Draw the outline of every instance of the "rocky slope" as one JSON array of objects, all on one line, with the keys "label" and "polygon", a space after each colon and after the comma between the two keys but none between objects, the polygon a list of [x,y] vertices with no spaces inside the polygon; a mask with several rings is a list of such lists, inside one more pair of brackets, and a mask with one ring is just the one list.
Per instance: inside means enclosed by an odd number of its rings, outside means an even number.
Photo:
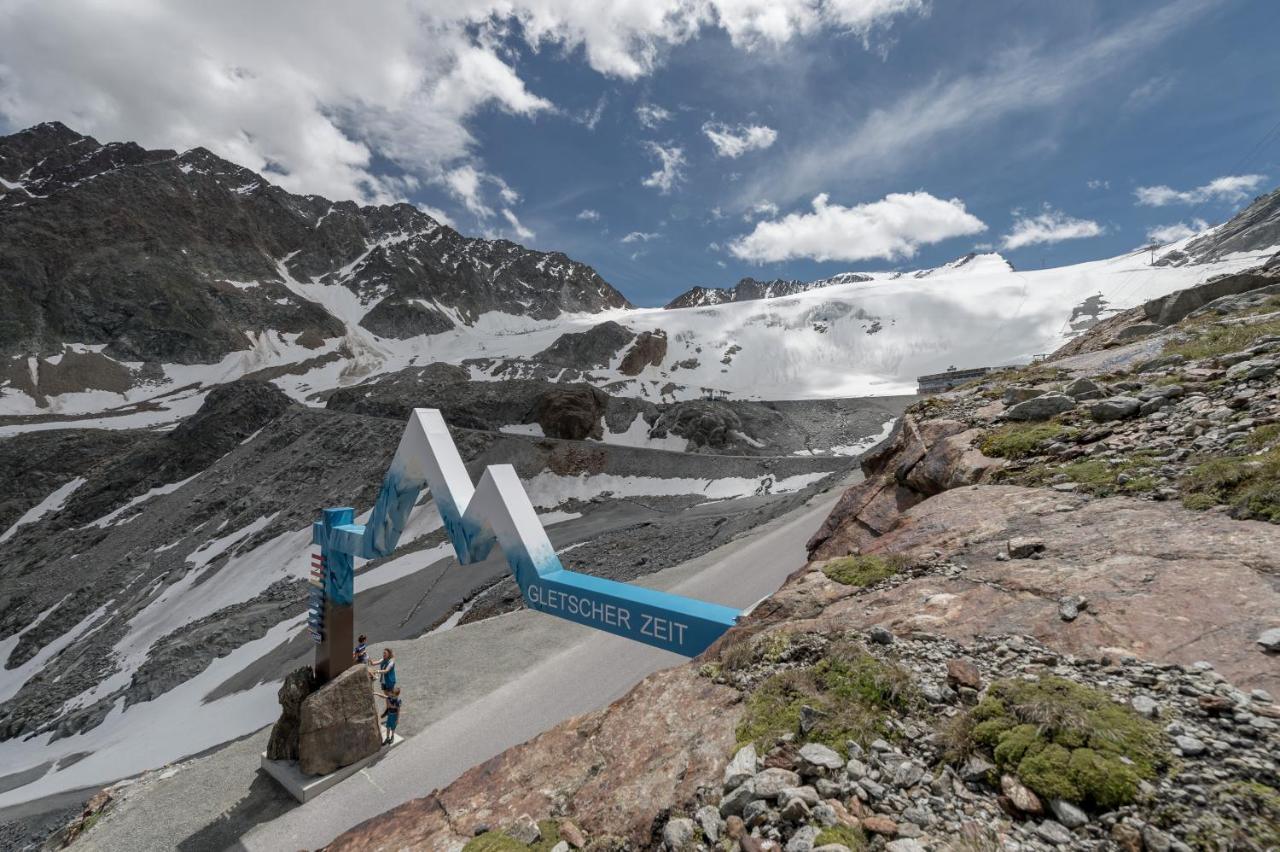
[{"label": "rocky slope", "polygon": [[1252,290],[1218,296],[1136,340],[1116,343],[1104,335],[1042,365],[992,374],[975,385],[917,403],[878,451],[864,461],[865,482],[851,488],[811,543],[811,561],[698,661],[651,676],[611,707],[568,722],[468,772],[446,788],[395,809],[337,839],[331,849],[561,849],[922,850],[991,848],[1164,850],[1273,849],[1280,841],[1280,620],[1280,513],[1276,512],[1280,445],[1280,289],[1263,280]]}]

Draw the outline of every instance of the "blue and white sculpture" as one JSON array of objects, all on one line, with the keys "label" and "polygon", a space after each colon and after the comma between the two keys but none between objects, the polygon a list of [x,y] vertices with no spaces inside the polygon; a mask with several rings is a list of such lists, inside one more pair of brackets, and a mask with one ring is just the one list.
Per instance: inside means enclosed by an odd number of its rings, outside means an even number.
[{"label": "blue and white sculpture", "polygon": [[[732,608],[564,570],[512,465],[490,465],[474,486],[438,409],[414,409],[367,524],[355,524],[353,509],[329,509],[313,529],[313,541],[321,547],[318,567],[322,577],[323,605],[312,631],[324,645],[339,641],[332,631],[336,624],[346,634],[354,584],[353,556],[370,560],[391,555],[422,489],[429,488],[460,563],[469,564],[486,559],[495,542],[501,547],[529,608],[690,657],[698,655],[734,624],[740,612]],[[343,653],[337,646],[327,656]],[[342,668],[320,677],[334,677]]]}]

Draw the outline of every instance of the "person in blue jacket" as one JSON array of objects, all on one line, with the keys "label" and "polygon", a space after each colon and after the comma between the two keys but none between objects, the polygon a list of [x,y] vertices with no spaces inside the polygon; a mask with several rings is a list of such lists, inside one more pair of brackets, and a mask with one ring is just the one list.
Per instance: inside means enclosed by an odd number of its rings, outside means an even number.
[{"label": "person in blue jacket", "polygon": [[382,658],[378,664],[378,669],[380,677],[380,686],[383,693],[390,693],[396,686],[396,677],[394,653],[390,648],[384,648]]}]

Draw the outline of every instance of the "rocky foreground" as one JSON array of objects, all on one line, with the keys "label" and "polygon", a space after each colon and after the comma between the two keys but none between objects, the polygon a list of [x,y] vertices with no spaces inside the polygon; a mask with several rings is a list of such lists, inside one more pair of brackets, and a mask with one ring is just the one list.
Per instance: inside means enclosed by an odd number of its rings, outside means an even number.
[{"label": "rocky foreground", "polygon": [[1045,364],[1004,373],[909,408],[895,433],[863,466],[866,481],[850,489],[811,544],[812,561],[700,659],[650,677],[608,709],[576,718],[471,770],[447,788],[394,809],[335,840],[332,849],[694,849],[787,850],[1095,849],[1280,849],[1280,456],[1280,281],[1265,269],[1248,280],[1222,280],[1121,317]]}]

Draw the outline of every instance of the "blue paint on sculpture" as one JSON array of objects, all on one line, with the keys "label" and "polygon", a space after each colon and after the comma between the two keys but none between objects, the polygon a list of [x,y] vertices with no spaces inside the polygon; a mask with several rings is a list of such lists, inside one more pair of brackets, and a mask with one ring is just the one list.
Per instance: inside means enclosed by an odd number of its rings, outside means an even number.
[{"label": "blue paint on sculpture", "polygon": [[348,545],[355,512],[350,507],[324,509],[324,520],[313,524],[313,542],[321,547],[321,563],[323,567],[323,596],[335,606],[351,606],[354,599],[354,561]]},{"label": "blue paint on sculpture", "polygon": [[461,564],[471,564],[487,558],[495,542],[500,545],[528,606],[533,609],[686,656],[697,656],[736,622],[739,612],[731,608],[564,570],[512,466],[490,466],[474,488],[438,410],[416,409],[366,525],[354,524],[352,509],[326,509],[324,522],[315,524],[314,538],[322,546],[326,567],[326,594],[336,603],[350,604],[353,590],[353,556],[369,559],[391,555],[423,487],[429,487],[444,527]]}]

